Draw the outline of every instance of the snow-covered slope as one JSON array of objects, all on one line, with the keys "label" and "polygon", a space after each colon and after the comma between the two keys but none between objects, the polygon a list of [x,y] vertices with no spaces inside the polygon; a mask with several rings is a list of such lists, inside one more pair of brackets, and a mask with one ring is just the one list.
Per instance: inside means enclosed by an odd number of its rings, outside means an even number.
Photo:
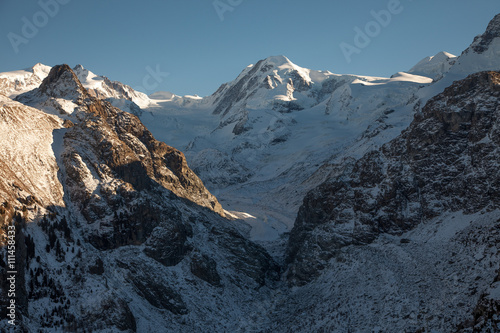
[{"label": "snow-covered slope", "polygon": [[[107,99],[114,105],[134,114],[140,114],[140,109],[148,107],[151,102],[149,98],[146,94],[134,90],[130,87],[117,81],[112,81],[104,76],[99,76],[84,68],[80,65],[76,65],[73,70],[80,82],[88,91],[93,96],[103,99]],[[0,73],[0,93],[13,98],[19,95],[30,91],[39,87],[42,82],[50,72],[51,67],[39,63],[29,69],[9,72]]]},{"label": "snow-covered slope", "polygon": [[418,63],[407,72],[413,74],[421,75],[435,79],[441,78],[444,73],[448,72],[457,57],[447,52],[440,52],[434,56],[425,58]]},{"label": "snow-covered slope", "polygon": [[[184,150],[195,172],[201,176],[207,186],[215,192],[229,210],[245,212],[257,218],[247,220],[254,226],[251,236],[261,240],[276,240],[292,227],[296,212],[306,192],[316,182],[304,183],[320,166],[336,152],[341,152],[361,138],[373,137],[383,129],[393,129],[380,139],[380,143],[397,135],[411,120],[413,94],[424,85],[431,84],[432,78],[402,72],[387,78],[334,74],[327,71],[316,71],[299,67],[283,56],[275,56],[260,61],[247,67],[234,81],[224,84],[211,96],[188,103],[186,99],[170,95],[157,97],[156,106],[148,109],[140,118],[157,137]],[[378,140],[370,140],[370,145],[377,145]]]},{"label": "snow-covered slope", "polygon": [[450,70],[450,74],[461,75],[466,75],[485,70],[500,70],[500,15],[498,13],[488,25],[485,33],[476,37],[470,47],[465,50],[460,56]]},{"label": "snow-covered slope", "polygon": [[[283,56],[269,57],[245,68],[235,80],[222,85],[213,95],[189,104],[173,96],[159,103],[141,118],[160,139],[174,144],[184,150],[194,169],[204,180],[207,185],[232,210],[245,212],[257,218],[248,221],[254,225],[254,237],[268,240],[290,229],[303,196],[326,177],[331,163],[352,157],[356,158],[394,138],[411,123],[414,114],[431,98],[456,81],[478,71],[500,69],[500,57],[497,49],[499,16],[495,16],[483,36],[478,36],[472,45],[458,58],[444,51],[424,59],[407,72],[398,72],[390,78],[380,78],[355,75],[342,75],[302,68]],[[248,202],[247,197],[259,198]]]},{"label": "snow-covered slope", "polygon": [[39,63],[29,69],[0,73],[0,93],[13,98],[18,95],[36,88],[40,85],[43,80],[48,74],[51,68],[51,67]]},{"label": "snow-covered slope", "polygon": [[56,117],[51,116],[39,110],[27,106],[0,95],[0,195],[0,202],[14,202],[19,198],[25,199],[30,196],[36,201],[38,207],[57,206],[64,206],[62,188],[58,180],[57,173],[58,169],[52,145],[54,144],[53,131],[62,127],[62,122]]},{"label": "snow-covered slope", "polygon": [[112,81],[104,76],[99,76],[86,69],[81,65],[77,65],[72,69],[82,84],[89,92],[93,96],[102,99],[111,99],[111,103],[114,100],[126,100],[134,103],[141,108],[147,107],[150,103],[148,96],[144,93],[133,90],[131,87],[116,81]]},{"label": "snow-covered slope", "polygon": [[[331,285],[331,277],[340,284],[324,297],[336,300],[319,309],[305,311],[306,305],[298,305],[304,314],[290,317],[298,327],[313,325],[318,318],[329,317],[320,327],[364,328],[381,327],[383,331],[415,331],[427,325],[438,331],[452,332],[461,324],[470,327],[468,322],[481,295],[488,291],[498,273],[500,192],[498,158],[500,150],[499,113],[500,72],[480,72],[456,82],[426,104],[407,130],[381,148],[368,153],[354,163],[339,165],[337,174],[309,193],[300,209],[288,244],[287,271],[286,276],[290,285],[311,285],[291,295],[298,298],[308,290],[321,300],[324,289],[321,284]],[[343,312],[350,307],[358,314],[348,324]],[[369,304],[369,311],[363,312],[361,304]],[[405,317],[403,313],[415,313],[415,317]],[[450,276],[456,281],[447,282]],[[365,260],[372,268],[365,267]],[[359,274],[366,268],[366,274]],[[409,289],[402,284],[413,286]]]}]

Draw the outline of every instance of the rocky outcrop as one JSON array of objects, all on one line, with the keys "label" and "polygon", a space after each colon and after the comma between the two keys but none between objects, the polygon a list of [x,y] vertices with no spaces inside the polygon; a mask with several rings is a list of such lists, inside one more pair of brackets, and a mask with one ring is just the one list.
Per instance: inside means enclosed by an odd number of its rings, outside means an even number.
[{"label": "rocky outcrop", "polygon": [[[54,67],[39,88],[19,96],[18,100],[52,113],[55,105],[60,105],[62,111],[53,116],[3,97],[0,113],[4,119],[3,148],[0,152],[0,162],[18,167],[27,174],[22,175],[7,167],[3,168],[4,179],[0,183],[0,196],[5,202],[0,208],[0,218],[5,223],[12,221],[17,211],[20,218],[29,222],[19,229],[19,241],[27,245],[19,247],[19,262],[23,263],[18,294],[19,309],[26,318],[21,324],[31,328],[55,328],[68,331],[89,330],[116,330],[130,332],[156,329],[161,321],[162,331],[183,331],[185,325],[199,331],[215,303],[221,315],[214,319],[217,327],[237,326],[232,307],[237,303],[244,313],[251,312],[250,301],[259,288],[278,283],[280,268],[263,248],[243,236],[238,222],[225,219],[222,207],[188,166],[185,157],[180,151],[156,140],[135,116],[90,95],[69,67],[63,65]],[[0,275],[4,276],[6,263],[0,260]],[[8,297],[0,292],[0,303],[6,304]],[[146,322],[144,312],[156,319]],[[241,299],[233,300],[230,295],[238,294]],[[12,144],[11,139],[19,140],[19,146]],[[0,320],[0,330],[6,327]]]},{"label": "rocky outcrop", "polygon": [[491,287],[490,291],[481,295],[480,299],[477,304],[472,313],[472,319],[460,324],[457,333],[476,332],[496,332],[500,327],[500,280],[498,277]]},{"label": "rocky outcrop", "polygon": [[[102,330],[111,327],[116,327],[119,331],[128,332],[137,332],[137,327],[135,318],[127,303],[122,299],[113,294],[107,295],[101,299],[92,307],[87,308],[83,311],[81,319],[85,322],[85,329],[96,330]],[[69,331],[78,330],[78,328],[69,326],[67,329]]]},{"label": "rocky outcrop", "polygon": [[[184,155],[176,149],[154,139],[152,135],[144,126],[137,117],[114,107],[107,102],[91,97],[70,68],[66,65],[53,67],[47,78],[43,82],[38,90],[34,91],[31,95],[44,96],[51,98],[68,98],[78,105],[77,124],[68,129],[65,135],[65,145],[66,149],[63,158],[68,171],[69,180],[81,186],[86,176],[91,177],[92,172],[105,176],[111,171],[117,176],[137,189],[150,189],[157,183],[173,192],[178,196],[213,210],[219,214],[224,215],[223,209],[217,201],[206,189],[201,181],[188,166]],[[78,153],[81,147],[94,153],[97,160],[89,161]],[[80,172],[83,167],[91,164],[108,166],[102,170],[94,167],[92,171],[86,167],[84,173]],[[75,194],[80,198],[80,194]]]},{"label": "rocky outcrop", "polygon": [[288,283],[302,285],[313,279],[329,259],[335,256],[338,249],[351,244],[368,244],[382,233],[399,234],[445,212],[463,211],[467,214],[483,211],[491,211],[500,207],[500,192],[498,162],[500,141],[499,122],[500,72],[482,72],[455,83],[442,93],[431,99],[406,130],[398,137],[378,150],[369,153],[355,163],[353,167],[337,177],[328,181],[307,195],[300,209],[291,235],[287,252],[289,266],[287,274]]},{"label": "rocky outcrop", "polygon": [[192,256],[190,268],[192,273],[199,278],[209,283],[214,286],[221,286],[221,279],[219,274],[218,274],[216,261],[204,254],[196,253]]},{"label": "rocky outcrop", "polygon": [[49,74],[43,81],[37,91],[38,95],[48,97],[69,99],[79,103],[83,102],[83,99],[88,97],[88,92],[82,85],[75,74],[67,64],[58,66],[54,66],[49,73]]},{"label": "rocky outcrop", "polygon": [[136,289],[139,295],[145,299],[153,306],[159,309],[167,310],[177,315],[184,315],[188,313],[186,306],[180,294],[171,287],[165,284],[165,281],[157,281],[155,277],[147,271],[138,269],[132,268],[130,273],[127,278],[127,279]]},{"label": "rocky outcrop", "polygon": [[485,33],[475,38],[473,43],[470,48],[475,52],[479,54],[483,53],[487,50],[494,39],[500,37],[500,14],[497,14],[490,22],[487,28]]}]

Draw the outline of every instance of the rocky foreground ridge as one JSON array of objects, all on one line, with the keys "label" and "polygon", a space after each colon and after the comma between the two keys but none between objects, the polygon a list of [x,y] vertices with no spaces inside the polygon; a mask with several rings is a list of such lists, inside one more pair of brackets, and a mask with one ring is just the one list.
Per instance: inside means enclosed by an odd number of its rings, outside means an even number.
[{"label": "rocky foreground ridge", "polygon": [[[244,238],[246,230],[226,218],[223,209],[188,166],[181,152],[155,139],[136,117],[89,95],[72,70],[66,65],[54,67],[38,88],[17,97],[21,103],[2,97],[3,127],[10,136],[10,140],[2,140],[2,165],[11,165],[15,160],[20,167],[17,172],[5,167],[1,194],[4,201],[0,214],[4,225],[14,223],[17,228],[16,258],[18,263],[19,287],[17,296],[19,325],[29,331],[57,329],[67,331],[98,331],[102,330],[131,331],[182,331],[182,324],[195,329],[211,325],[230,328],[240,325],[230,304],[241,303],[239,307],[243,312],[256,290],[279,279],[279,268],[265,250]],[[6,319],[7,290],[6,263],[2,260],[2,316]],[[22,152],[14,151],[11,140],[22,140],[28,130]],[[215,306],[220,308],[219,316],[208,319],[203,318]],[[29,135],[29,131],[37,131],[35,140]],[[236,300],[231,294],[241,295]]]}]

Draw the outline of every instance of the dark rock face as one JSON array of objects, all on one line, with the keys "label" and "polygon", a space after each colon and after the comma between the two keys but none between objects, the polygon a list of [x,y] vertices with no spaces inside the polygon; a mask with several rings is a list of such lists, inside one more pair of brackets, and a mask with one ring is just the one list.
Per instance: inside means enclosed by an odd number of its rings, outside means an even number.
[{"label": "dark rock face", "polygon": [[500,14],[497,14],[492,20],[487,27],[486,31],[483,35],[477,36],[472,45],[472,50],[479,54],[480,54],[486,51],[494,38],[500,37]]},{"label": "dark rock face", "polygon": [[192,273],[199,278],[209,283],[214,286],[221,286],[221,279],[218,273],[217,269],[217,265],[215,261],[206,255],[198,253],[195,253],[191,259],[191,263],[190,268]]},{"label": "dark rock face", "polygon": [[[18,96],[20,101],[27,102],[34,100],[48,99],[51,103],[44,103],[57,107],[57,98],[69,100],[78,106],[76,112],[79,123],[70,122],[65,137],[66,152],[64,158],[68,171],[69,181],[82,187],[85,176],[99,177],[108,176],[117,177],[129,184],[136,190],[153,189],[159,185],[171,191],[176,195],[208,208],[224,216],[224,212],[217,199],[208,192],[201,181],[188,166],[184,154],[176,149],[156,140],[136,116],[114,107],[108,102],[92,97],[82,85],[70,67],[66,65],[53,66],[53,68],[37,90]],[[94,153],[92,160],[80,154],[81,148]],[[101,217],[105,212],[94,206],[97,217]],[[77,200],[90,200],[84,195]],[[82,167],[88,171],[82,174]],[[105,170],[98,167],[106,165]]]},{"label": "dark rock face", "polygon": [[500,289],[500,271],[492,284],[489,292],[482,293],[478,302],[472,313],[472,318],[461,323],[458,327],[457,333],[476,332],[496,332],[500,327],[500,295],[498,292]]},{"label": "dark rock face", "polygon": [[[493,332],[500,327],[500,300],[487,297],[487,295],[483,295],[473,313],[474,319],[471,323],[469,330],[473,332]],[[465,332],[468,330],[465,329],[460,332]]]},{"label": "dark rock face", "polygon": [[86,309],[83,313],[82,319],[86,324],[86,329],[95,330],[104,329],[110,327],[116,327],[118,330],[128,332],[136,332],[137,330],[135,318],[132,312],[124,300],[113,295],[108,297],[103,298],[99,305],[98,311],[92,311],[92,309]]},{"label": "dark rock face", "polygon": [[201,181],[188,166],[184,155],[179,151],[161,142],[155,140],[151,133],[145,128],[136,116],[124,112],[113,107],[109,103],[102,101],[94,101],[86,105],[90,114],[67,132],[65,138],[68,145],[78,142],[78,138],[87,137],[93,140],[85,144],[96,153],[96,157],[111,169],[117,176],[139,190],[154,188],[158,184],[170,190],[178,196],[215,211],[224,216],[223,209],[217,201],[206,189]]},{"label": "dark rock face", "polygon": [[498,162],[500,140],[499,107],[500,87],[500,74],[496,72],[481,72],[455,83],[430,101],[416,117],[408,129],[397,138],[376,151],[367,154],[341,175],[328,181],[307,195],[300,209],[291,235],[287,252],[289,267],[286,277],[291,285],[302,285],[314,279],[327,261],[336,255],[336,250],[347,245],[369,243],[381,233],[399,234],[445,211],[463,211],[468,214],[483,210],[492,211],[500,207],[500,190]]},{"label": "dark rock face", "polygon": [[77,77],[68,65],[62,65],[54,66],[47,77],[43,81],[39,88],[38,87],[40,93],[48,96],[57,98],[60,97],[66,97],[70,96],[76,99],[80,99],[88,97],[88,92],[81,84]]},{"label": "dark rock face", "polygon": [[218,243],[230,253],[228,260],[231,265],[236,271],[249,277],[256,281],[260,286],[264,286],[268,280],[274,281],[278,281],[280,277],[280,268],[273,260],[268,253],[264,251],[258,246],[245,238],[234,230],[227,228],[212,228],[210,232],[212,238],[215,242],[218,237],[223,237],[224,243]]},{"label": "dark rock face", "polygon": [[98,275],[102,275],[104,272],[103,262],[101,258],[97,258],[94,265],[89,267],[89,273],[92,274]]},{"label": "dark rock face", "polygon": [[172,220],[167,223],[163,223],[158,227],[154,229],[146,244],[144,251],[147,255],[151,257],[166,266],[175,266],[192,250],[192,246],[188,243],[188,236],[190,239],[193,235],[192,230],[189,230],[189,225],[179,223],[180,220]]},{"label": "dark rock face", "polygon": [[153,275],[151,275],[146,272],[134,272],[129,275],[128,279],[137,289],[138,294],[145,298],[151,305],[159,309],[164,309],[178,315],[183,315],[189,313],[181,296],[170,287],[161,282],[156,281]]}]

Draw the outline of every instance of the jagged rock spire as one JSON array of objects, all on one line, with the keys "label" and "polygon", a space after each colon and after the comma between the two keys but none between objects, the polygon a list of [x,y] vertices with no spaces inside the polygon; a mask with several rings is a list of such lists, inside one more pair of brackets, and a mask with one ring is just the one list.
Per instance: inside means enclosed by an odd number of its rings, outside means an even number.
[{"label": "jagged rock spire", "polygon": [[62,98],[71,100],[75,100],[84,97],[88,96],[87,90],[82,85],[78,78],[73,71],[67,64],[54,66],[47,77],[43,81],[39,88],[42,93],[55,98]]}]

